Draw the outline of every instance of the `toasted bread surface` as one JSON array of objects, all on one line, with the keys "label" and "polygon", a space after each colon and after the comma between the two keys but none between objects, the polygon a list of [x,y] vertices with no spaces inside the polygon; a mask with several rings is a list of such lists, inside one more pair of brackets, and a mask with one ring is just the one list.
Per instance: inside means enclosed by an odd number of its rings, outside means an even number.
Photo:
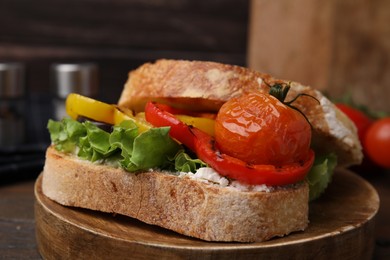
[{"label": "toasted bread surface", "polygon": [[51,199],[63,205],[79,207],[105,212],[121,214],[189,236],[209,241],[229,241],[248,242],[263,241],[274,237],[287,235],[292,232],[304,230],[308,224],[308,186],[305,182],[286,188],[278,188],[270,192],[249,192],[202,182],[186,177],[180,177],[162,172],[153,171],[135,174],[111,166],[94,164],[57,151],[52,147],[48,147],[46,155],[46,161],[43,173],[42,188],[44,194]]},{"label": "toasted bread surface", "polygon": [[304,86],[299,83],[276,79],[268,75],[247,68],[213,62],[176,60],[159,60],[154,63],[146,63],[130,73],[117,105],[128,107],[136,112],[143,111],[147,101],[153,100],[185,109],[216,112],[228,100],[252,91],[269,92],[269,86],[278,83],[290,84],[291,89],[286,99],[287,102],[302,93],[310,95],[316,99],[305,96],[299,98],[292,104],[305,114],[313,127],[313,146],[318,155],[333,152],[338,156],[338,164],[343,167],[361,163],[363,157],[361,145],[357,136],[357,131],[354,125],[331,101],[318,91],[308,86]]}]

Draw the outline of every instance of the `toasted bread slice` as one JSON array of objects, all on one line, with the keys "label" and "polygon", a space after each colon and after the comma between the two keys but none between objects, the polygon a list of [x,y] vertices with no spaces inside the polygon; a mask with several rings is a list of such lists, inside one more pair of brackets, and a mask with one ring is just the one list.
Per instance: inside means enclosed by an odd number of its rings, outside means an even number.
[{"label": "toasted bread slice", "polygon": [[312,144],[317,154],[333,152],[338,156],[338,165],[347,166],[361,163],[363,157],[361,145],[357,136],[357,130],[353,123],[324,96],[318,91],[295,82],[289,82],[275,79],[270,76],[242,67],[213,62],[174,60],[159,60],[154,63],[147,63],[129,73],[129,77],[118,103],[118,105],[127,107],[137,112],[143,111],[147,101],[152,100],[161,102],[187,109],[214,112],[218,111],[222,104],[228,100],[252,91],[269,92],[269,86],[278,83],[291,84],[291,89],[286,101],[291,100],[299,94],[304,93],[315,97],[319,102],[312,98],[305,96],[300,97],[293,104],[305,114],[313,127],[313,135]]},{"label": "toasted bread slice", "polygon": [[219,186],[215,184],[206,183],[186,177],[181,177],[162,172],[153,171],[135,174],[111,166],[94,164],[90,162],[81,160],[74,156],[58,152],[54,147],[48,147],[42,182],[42,191],[46,196],[62,205],[80,207],[105,212],[121,214],[189,236],[210,241],[231,241],[248,242],[263,241],[274,237],[287,235],[292,232],[304,230],[308,224],[308,185],[304,182],[287,187],[276,188],[272,191],[266,192],[241,191],[235,188]]}]

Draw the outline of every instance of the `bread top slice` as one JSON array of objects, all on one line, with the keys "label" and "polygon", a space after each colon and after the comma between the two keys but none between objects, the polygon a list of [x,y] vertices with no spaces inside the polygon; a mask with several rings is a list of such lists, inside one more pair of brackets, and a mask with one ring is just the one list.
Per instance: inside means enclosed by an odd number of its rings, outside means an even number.
[{"label": "bread top slice", "polygon": [[143,111],[146,103],[151,100],[160,102],[181,108],[200,111],[215,112],[228,100],[253,91],[269,92],[269,86],[277,83],[290,84],[291,88],[285,101],[291,100],[301,93],[307,94],[316,98],[317,100],[303,95],[295,101],[293,105],[305,114],[313,127],[312,145],[317,155],[326,154],[332,152],[338,156],[338,166],[348,166],[361,163],[363,157],[362,148],[357,135],[357,129],[347,116],[340,111],[330,100],[317,90],[299,83],[276,79],[268,75],[243,67],[212,62],[177,60],[167,60],[163,59],[152,63],[146,63],[130,73],[118,103],[119,106],[127,107],[137,112]]}]

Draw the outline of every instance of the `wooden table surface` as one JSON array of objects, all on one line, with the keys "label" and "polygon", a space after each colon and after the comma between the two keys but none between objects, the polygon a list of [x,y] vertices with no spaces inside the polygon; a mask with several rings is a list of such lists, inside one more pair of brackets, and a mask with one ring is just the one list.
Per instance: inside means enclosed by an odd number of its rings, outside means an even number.
[{"label": "wooden table surface", "polygon": [[[33,192],[35,179],[32,175],[31,177],[23,180],[8,182],[2,182],[0,188],[0,259],[41,259],[40,255],[37,249],[35,237],[34,206],[34,197]],[[373,173],[369,176],[364,176],[378,191],[381,201],[381,206],[376,219],[376,242],[374,255],[374,259],[390,259],[390,226],[389,222],[390,216],[390,210],[388,206],[390,201],[390,172],[381,172],[379,173]]]}]

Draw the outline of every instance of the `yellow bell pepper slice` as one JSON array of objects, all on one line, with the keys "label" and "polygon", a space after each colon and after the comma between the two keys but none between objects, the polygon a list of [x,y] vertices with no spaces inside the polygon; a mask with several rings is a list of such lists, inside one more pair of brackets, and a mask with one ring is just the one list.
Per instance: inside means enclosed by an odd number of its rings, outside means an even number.
[{"label": "yellow bell pepper slice", "polygon": [[215,127],[215,120],[208,118],[198,117],[194,117],[186,115],[176,115],[177,118],[188,125],[191,125],[209,134],[209,135],[214,136],[215,134],[214,125]]},{"label": "yellow bell pepper slice", "polygon": [[[70,117],[76,120],[79,115],[93,120],[113,125],[117,125],[126,120],[132,120],[139,128],[139,132],[141,133],[146,131],[152,127],[150,123],[146,121],[145,116],[143,112],[134,115],[132,111],[123,107],[119,107],[96,100],[88,97],[73,93],[68,95],[66,102],[66,111]],[[189,125],[196,127],[213,136],[214,136],[214,128],[215,122],[213,119],[200,117],[194,117],[186,115],[176,115],[180,120]]]},{"label": "yellow bell pepper slice", "polygon": [[71,93],[73,94],[69,94],[66,100],[66,111],[68,115],[72,118],[76,120],[78,116],[82,116],[96,121],[103,122],[109,124],[114,124],[113,118],[114,110],[115,112],[115,107],[111,105],[95,100],[94,99],[77,94]]},{"label": "yellow bell pepper slice", "polygon": [[151,126],[148,122],[144,121],[137,120],[133,115],[132,111],[124,108],[119,108],[114,105],[111,105],[94,99],[77,94],[71,92],[68,96],[66,100],[66,111],[70,117],[76,120],[78,116],[82,116],[96,121],[102,122],[113,125],[117,125],[126,120],[130,120],[134,122],[139,128],[139,132],[143,132],[151,128]]}]

